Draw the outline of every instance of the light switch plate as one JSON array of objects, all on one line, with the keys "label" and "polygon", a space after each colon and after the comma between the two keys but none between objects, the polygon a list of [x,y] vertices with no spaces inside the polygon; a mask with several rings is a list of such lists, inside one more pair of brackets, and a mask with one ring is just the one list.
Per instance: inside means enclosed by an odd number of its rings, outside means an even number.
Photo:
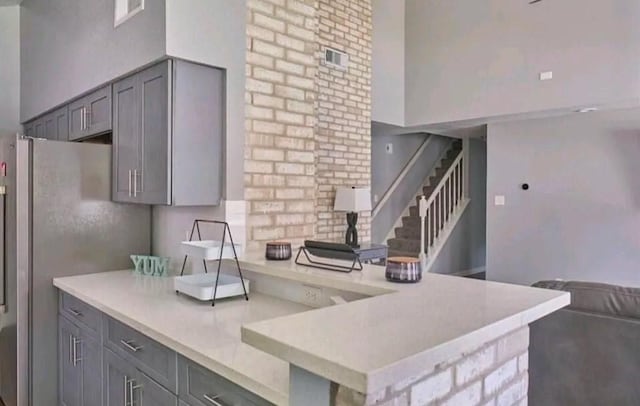
[{"label": "light switch plate", "polygon": [[505,204],[505,196],[503,195],[496,195],[494,198],[494,202],[495,206],[504,206]]},{"label": "light switch plate", "polygon": [[553,72],[551,71],[547,71],[545,72],[541,72],[540,75],[540,80],[543,81],[549,80],[553,79]]}]

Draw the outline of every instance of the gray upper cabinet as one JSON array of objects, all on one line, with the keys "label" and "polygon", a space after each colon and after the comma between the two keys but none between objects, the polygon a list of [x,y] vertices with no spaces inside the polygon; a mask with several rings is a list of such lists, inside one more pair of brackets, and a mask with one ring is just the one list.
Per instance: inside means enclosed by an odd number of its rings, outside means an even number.
[{"label": "gray upper cabinet", "polygon": [[69,121],[69,129],[68,140],[73,141],[101,134],[112,130],[112,105],[111,96],[112,98],[111,84],[97,90],[81,98],[70,103],[68,107]]},{"label": "gray upper cabinet", "polygon": [[115,83],[113,87],[113,197],[114,201],[159,205],[192,206],[220,204],[222,190],[224,111],[224,71],[183,61],[167,60]]},{"label": "gray upper cabinet", "polygon": [[48,114],[43,118],[44,124],[44,138],[52,140],[64,141],[68,141],[69,130],[68,111],[68,107],[65,106]]}]

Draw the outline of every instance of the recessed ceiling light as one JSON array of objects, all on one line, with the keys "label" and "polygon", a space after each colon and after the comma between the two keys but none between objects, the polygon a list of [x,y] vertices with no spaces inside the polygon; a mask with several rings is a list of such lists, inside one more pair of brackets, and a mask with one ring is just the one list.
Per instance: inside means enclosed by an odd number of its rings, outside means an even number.
[{"label": "recessed ceiling light", "polygon": [[596,107],[586,107],[588,108],[583,108],[576,110],[575,111],[575,112],[580,113],[587,113],[594,112],[600,110]]}]

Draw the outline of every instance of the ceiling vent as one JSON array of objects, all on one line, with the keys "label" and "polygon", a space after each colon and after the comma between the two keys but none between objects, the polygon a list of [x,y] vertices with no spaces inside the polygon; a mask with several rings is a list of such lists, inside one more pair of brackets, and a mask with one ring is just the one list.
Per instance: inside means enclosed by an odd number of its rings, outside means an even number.
[{"label": "ceiling vent", "polygon": [[144,10],[145,0],[114,0],[115,6],[115,11],[114,28],[125,22],[132,17],[138,13]]},{"label": "ceiling vent", "polygon": [[329,48],[325,48],[325,64],[336,68],[342,70],[347,70],[349,62],[349,56],[344,52],[335,49]]}]

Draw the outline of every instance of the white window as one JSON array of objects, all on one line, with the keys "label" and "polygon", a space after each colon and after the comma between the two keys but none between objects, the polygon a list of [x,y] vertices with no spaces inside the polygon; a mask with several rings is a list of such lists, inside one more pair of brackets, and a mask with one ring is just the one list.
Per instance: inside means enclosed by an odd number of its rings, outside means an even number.
[{"label": "white window", "polygon": [[144,4],[145,0],[114,0],[115,4],[115,14],[114,27],[116,27],[143,10],[144,10]]}]

